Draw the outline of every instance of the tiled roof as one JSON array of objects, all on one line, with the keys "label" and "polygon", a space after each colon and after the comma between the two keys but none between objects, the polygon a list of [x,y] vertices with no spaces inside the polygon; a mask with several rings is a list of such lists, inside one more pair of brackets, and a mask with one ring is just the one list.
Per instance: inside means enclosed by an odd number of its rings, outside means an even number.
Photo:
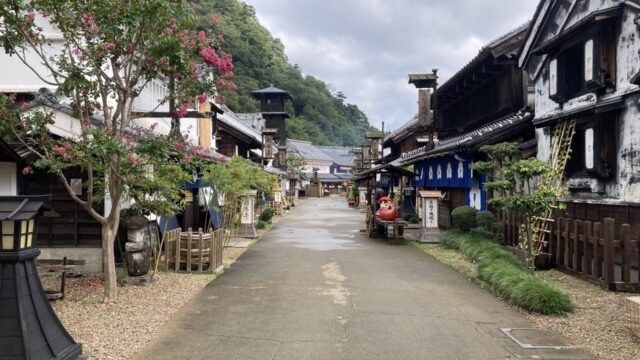
[{"label": "tiled roof", "polygon": [[225,112],[221,115],[218,115],[218,120],[227,125],[230,126],[246,135],[251,137],[259,143],[262,144],[262,137],[261,130],[258,130],[253,127],[240,119],[240,114],[237,114],[232,111],[225,105],[220,105],[221,109]]},{"label": "tiled roof", "polygon": [[296,153],[301,157],[306,160],[316,160],[332,162],[334,160],[318,148],[308,141],[297,140],[291,139],[287,139],[286,142],[288,148],[292,151]]},{"label": "tiled roof", "polygon": [[413,128],[419,124],[419,119],[417,113],[413,118],[404,124],[394,131],[389,134],[385,136],[383,142],[385,143],[392,139],[398,138],[401,135],[406,132],[410,132]]},{"label": "tiled roof", "polygon": [[405,153],[398,160],[402,163],[408,163],[415,160],[447,153],[453,150],[457,150],[478,144],[504,131],[515,128],[517,126],[531,121],[534,115],[532,111],[528,109],[524,109],[518,112],[489,123],[471,131],[455,136],[443,139],[438,142],[432,150],[427,150],[425,146],[411,152]]},{"label": "tiled roof", "polygon": [[261,133],[265,126],[265,119],[263,118],[261,113],[235,113],[236,118],[240,121],[244,123],[245,125],[249,126],[258,132]]},{"label": "tiled roof", "polygon": [[251,92],[251,93],[254,97],[258,97],[267,94],[279,94],[283,95],[288,98],[292,98],[292,97],[287,91],[277,88],[272,85],[270,87],[258,90]]},{"label": "tiled roof", "polygon": [[317,146],[318,150],[319,149],[332,159],[336,164],[344,166],[351,166],[355,159],[354,153],[352,148],[348,147],[328,146]]},{"label": "tiled roof", "polygon": [[[521,41],[515,41],[511,44],[508,43],[517,36],[521,36],[524,37],[531,22],[527,22],[492,41],[480,49],[479,53],[468,63],[452,76],[438,88],[438,92],[445,90],[466,74],[468,70],[475,66],[481,61],[490,55],[496,58],[503,55],[517,56],[521,46]],[[508,45],[505,49],[502,45]],[[499,49],[501,51],[495,51]]]}]

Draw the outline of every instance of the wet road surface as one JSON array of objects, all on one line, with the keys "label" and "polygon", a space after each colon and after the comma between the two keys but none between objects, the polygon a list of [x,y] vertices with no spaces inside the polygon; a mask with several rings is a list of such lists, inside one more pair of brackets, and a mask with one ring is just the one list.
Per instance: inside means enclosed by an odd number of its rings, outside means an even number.
[{"label": "wet road surface", "polygon": [[531,327],[529,323],[520,315],[458,273],[437,262],[411,245],[392,246],[379,239],[370,239],[358,231],[363,225],[364,214],[348,208],[343,198],[306,199],[241,257],[224,275],[210,284],[163,327],[160,338],[139,355],[139,359],[473,359],[533,358],[562,359],[590,358],[580,352],[569,350],[523,350],[499,331],[501,327]]}]

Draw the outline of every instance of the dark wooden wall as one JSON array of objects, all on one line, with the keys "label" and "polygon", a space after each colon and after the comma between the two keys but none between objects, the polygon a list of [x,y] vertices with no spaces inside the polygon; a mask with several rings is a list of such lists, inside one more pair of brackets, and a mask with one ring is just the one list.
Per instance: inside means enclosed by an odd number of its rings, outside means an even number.
[{"label": "dark wooden wall", "polygon": [[[42,247],[100,247],[101,239],[101,228],[99,223],[94,219],[76,202],[72,199],[63,185],[56,176],[41,170],[35,170],[31,175],[26,176],[21,194],[29,195],[52,194],[52,200],[51,205],[54,211],[61,216],[50,218],[41,217],[38,223],[38,231],[37,246]],[[85,178],[78,167],[64,171],[68,178]],[[94,207],[102,212],[99,206]]]}]

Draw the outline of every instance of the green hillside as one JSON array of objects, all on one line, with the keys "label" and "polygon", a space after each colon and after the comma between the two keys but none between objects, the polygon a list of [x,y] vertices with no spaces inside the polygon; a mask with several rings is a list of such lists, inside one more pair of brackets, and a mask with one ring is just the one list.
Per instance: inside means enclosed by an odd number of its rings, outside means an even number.
[{"label": "green hillside", "polygon": [[[342,92],[331,93],[324,82],[312,76],[303,76],[297,66],[289,64],[284,51],[284,46],[279,39],[275,39],[268,30],[258,23],[254,8],[238,0],[193,0],[191,5],[200,17],[201,26],[211,32],[218,32],[224,34],[223,50],[233,55],[235,67],[235,81],[239,89],[234,92],[225,92],[226,103],[234,112],[258,112],[258,105],[249,92],[272,85],[290,92],[295,97],[287,111],[293,117],[287,121],[287,132],[289,137],[297,139],[310,140],[319,145],[335,145],[354,146],[361,143],[365,133],[370,127],[366,115],[355,105],[348,103]],[[211,29],[211,18],[218,14],[222,20],[217,30]]]}]

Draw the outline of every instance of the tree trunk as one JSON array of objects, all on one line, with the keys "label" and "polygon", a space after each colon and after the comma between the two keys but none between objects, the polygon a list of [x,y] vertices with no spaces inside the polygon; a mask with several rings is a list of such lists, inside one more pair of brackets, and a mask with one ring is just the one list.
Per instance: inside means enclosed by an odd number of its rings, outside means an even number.
[{"label": "tree trunk", "polygon": [[533,275],[535,268],[535,252],[533,248],[532,232],[531,227],[531,221],[529,217],[527,217],[526,222],[526,227],[527,249],[526,254],[527,258],[526,260],[528,272]]},{"label": "tree trunk", "polygon": [[103,302],[108,303],[116,301],[117,295],[117,278],[115,266],[114,247],[114,243],[116,235],[114,228],[116,228],[115,220],[110,217],[109,220],[103,223],[101,228],[102,234],[102,255],[104,287],[104,291]]}]

